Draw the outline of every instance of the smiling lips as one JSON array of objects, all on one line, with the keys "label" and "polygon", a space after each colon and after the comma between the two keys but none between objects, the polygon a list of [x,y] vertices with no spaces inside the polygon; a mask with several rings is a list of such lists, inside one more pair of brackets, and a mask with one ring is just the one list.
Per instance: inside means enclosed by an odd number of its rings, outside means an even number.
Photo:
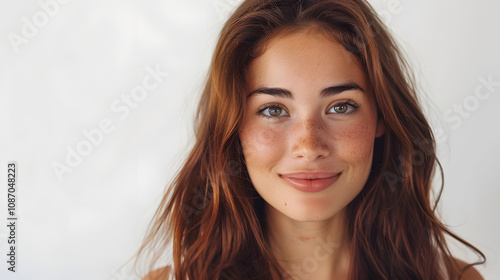
[{"label": "smiling lips", "polygon": [[341,173],[333,173],[325,172],[315,173],[311,173],[299,172],[301,173],[296,173],[280,174],[280,177],[286,181],[294,188],[302,192],[318,192],[326,189],[329,187],[337,180]]}]

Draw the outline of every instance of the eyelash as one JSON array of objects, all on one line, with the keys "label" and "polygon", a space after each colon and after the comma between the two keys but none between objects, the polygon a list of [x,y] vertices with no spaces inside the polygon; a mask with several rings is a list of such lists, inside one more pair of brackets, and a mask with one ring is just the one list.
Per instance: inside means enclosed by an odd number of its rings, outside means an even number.
[{"label": "eyelash", "polygon": [[[266,104],[262,106],[262,107],[258,109],[257,114],[258,114],[267,119],[271,119],[275,120],[280,119],[284,117],[288,115],[280,116],[269,116],[264,114],[263,112],[268,109],[271,108],[279,108],[286,111],[283,107],[283,106],[277,103],[273,103],[271,104]],[[349,115],[355,113],[359,107],[359,104],[358,104],[354,101],[350,99],[343,102],[340,102],[335,104],[328,109],[328,111],[332,110],[334,107],[339,106],[345,105],[349,107],[354,111],[346,113],[335,113],[336,115],[343,116]]]}]

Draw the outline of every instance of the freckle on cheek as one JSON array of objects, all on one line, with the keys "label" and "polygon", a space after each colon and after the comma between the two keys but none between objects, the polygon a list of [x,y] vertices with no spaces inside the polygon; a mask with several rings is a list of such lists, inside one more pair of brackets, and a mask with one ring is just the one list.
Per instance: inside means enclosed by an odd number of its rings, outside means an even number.
[{"label": "freckle on cheek", "polygon": [[276,140],[276,136],[277,137],[275,132],[269,129],[260,129],[256,131],[258,136],[257,139],[258,142],[263,144],[267,144],[271,142]]},{"label": "freckle on cheek", "polygon": [[344,142],[344,151],[348,152],[352,157],[361,158],[367,158],[371,157],[370,152],[373,146],[371,129],[369,125],[360,125],[354,127],[348,131],[343,132],[343,133],[336,136],[337,139],[342,139],[342,142]]}]

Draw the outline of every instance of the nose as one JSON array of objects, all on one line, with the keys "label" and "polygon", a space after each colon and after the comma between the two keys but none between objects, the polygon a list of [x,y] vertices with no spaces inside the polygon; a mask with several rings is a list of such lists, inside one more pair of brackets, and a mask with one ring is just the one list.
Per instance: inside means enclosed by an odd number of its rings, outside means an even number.
[{"label": "nose", "polygon": [[309,119],[302,122],[296,125],[295,129],[292,130],[292,144],[291,153],[294,158],[301,158],[312,162],[318,158],[323,158],[328,156],[330,152],[328,144],[328,137],[325,125],[322,120],[309,118]]}]

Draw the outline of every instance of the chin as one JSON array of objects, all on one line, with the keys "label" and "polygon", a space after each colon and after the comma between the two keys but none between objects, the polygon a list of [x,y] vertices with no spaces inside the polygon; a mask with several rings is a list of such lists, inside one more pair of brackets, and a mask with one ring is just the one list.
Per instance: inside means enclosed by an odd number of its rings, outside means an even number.
[{"label": "chin", "polygon": [[276,209],[282,214],[293,220],[301,222],[318,222],[328,220],[336,216],[343,209],[335,209],[339,207],[333,207],[330,200],[329,205],[321,205],[321,203],[310,201],[312,202],[302,204],[298,202],[296,205],[290,204],[286,206],[280,207],[282,209]]}]

